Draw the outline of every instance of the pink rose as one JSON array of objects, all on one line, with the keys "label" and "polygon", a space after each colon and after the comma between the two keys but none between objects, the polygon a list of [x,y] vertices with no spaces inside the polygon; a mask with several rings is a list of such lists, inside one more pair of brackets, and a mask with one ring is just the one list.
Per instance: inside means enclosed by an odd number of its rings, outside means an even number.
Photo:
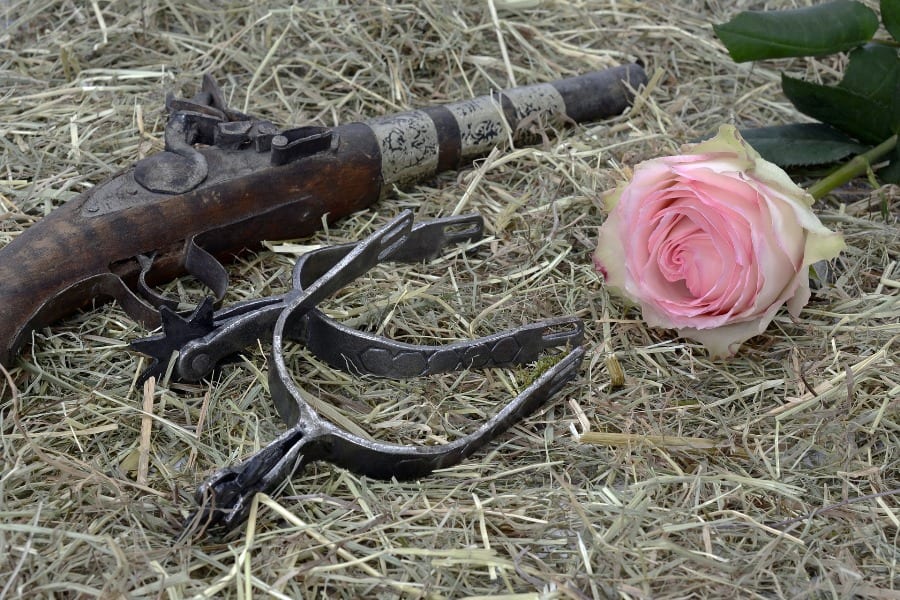
[{"label": "pink rose", "polygon": [[795,184],[783,170],[760,157],[732,126],[722,126],[716,137],[688,148],[685,154],[646,161],[635,168],[633,179],[604,197],[609,216],[600,229],[599,243],[593,257],[596,269],[603,274],[608,284],[640,304],[645,321],[651,326],[677,329],[680,335],[702,342],[715,357],[733,355],[744,341],[763,332],[784,303],[794,317],[809,300],[808,266],[820,260],[834,258],[845,246],[841,235],[826,229],[811,210],[813,198]]}]

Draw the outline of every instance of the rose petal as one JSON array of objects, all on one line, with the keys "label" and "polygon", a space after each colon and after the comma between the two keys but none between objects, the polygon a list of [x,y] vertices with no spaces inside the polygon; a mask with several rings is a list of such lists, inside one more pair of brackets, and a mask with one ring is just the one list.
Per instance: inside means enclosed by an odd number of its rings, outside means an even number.
[{"label": "rose petal", "polygon": [[603,275],[607,285],[624,292],[626,285],[626,275],[624,251],[624,245],[619,234],[618,216],[613,211],[599,229],[599,243],[593,255],[593,261],[596,269]]},{"label": "rose petal", "polygon": [[716,356],[732,355],[745,340],[764,331],[782,305],[786,304],[791,314],[796,316],[810,297],[807,270],[811,263],[836,256],[845,247],[841,236],[825,228],[811,210],[812,198],[778,167],[762,159],[732,126],[724,125],[713,139],[686,148],[685,154],[646,161],[634,168],[633,180],[603,197],[610,215],[600,229],[600,240],[594,255],[595,266],[604,272],[608,282],[639,303],[648,325],[675,328],[686,337],[701,341]]}]

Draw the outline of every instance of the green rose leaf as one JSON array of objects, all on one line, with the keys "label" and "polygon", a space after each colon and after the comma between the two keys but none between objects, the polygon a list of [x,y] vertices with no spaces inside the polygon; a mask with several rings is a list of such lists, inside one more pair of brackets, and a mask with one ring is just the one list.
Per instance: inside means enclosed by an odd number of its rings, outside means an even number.
[{"label": "green rose leaf", "polygon": [[741,130],[741,135],[765,159],[783,168],[829,164],[866,151],[868,147],[857,142],[832,127],[819,123],[798,124],[764,127]]},{"label": "green rose leaf", "polygon": [[882,114],[883,118],[890,119],[896,114],[892,110],[894,103],[897,99],[898,85],[900,81],[900,57],[896,48],[878,44],[868,44],[854,50],[850,53],[849,60],[844,77],[839,86],[856,94],[861,95],[893,112]]},{"label": "green rose leaf", "polygon": [[774,58],[824,55],[849,50],[870,40],[879,26],[878,18],[874,11],[854,0],[838,0],[806,8],[781,11],[747,11],[740,13],[726,23],[713,26],[715,33],[725,45],[733,60],[737,62]]},{"label": "green rose leaf", "polygon": [[864,95],[842,87],[832,87],[811,83],[782,74],[782,88],[785,94],[798,110],[815,119],[831,125],[853,137],[867,143],[878,144],[893,135],[892,124],[894,117],[890,113],[890,108]]},{"label": "green rose leaf", "polygon": [[876,174],[879,180],[884,183],[893,184],[900,184],[900,149],[896,149],[888,155],[889,164],[878,170]]},{"label": "green rose leaf", "polygon": [[886,29],[895,40],[900,41],[900,0],[881,0],[880,5],[882,20]]}]

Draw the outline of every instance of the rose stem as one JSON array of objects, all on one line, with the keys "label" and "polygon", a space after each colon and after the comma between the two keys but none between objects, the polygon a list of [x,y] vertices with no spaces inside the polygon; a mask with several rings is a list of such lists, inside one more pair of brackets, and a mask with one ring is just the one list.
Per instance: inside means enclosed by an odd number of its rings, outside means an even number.
[{"label": "rose stem", "polygon": [[896,147],[898,140],[897,133],[877,146],[866,152],[855,157],[810,187],[807,191],[816,199],[820,199],[834,189],[846,183],[852,179],[864,173],[869,169],[871,164],[877,161]]}]

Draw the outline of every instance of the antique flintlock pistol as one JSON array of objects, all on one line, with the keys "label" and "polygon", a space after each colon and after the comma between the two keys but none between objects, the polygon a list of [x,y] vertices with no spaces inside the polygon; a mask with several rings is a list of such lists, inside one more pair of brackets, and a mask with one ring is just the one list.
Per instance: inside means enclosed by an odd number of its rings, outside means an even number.
[{"label": "antique flintlock pistol", "polygon": [[521,87],[452,104],[431,107],[334,127],[308,126],[281,130],[271,123],[228,108],[212,77],[205,76],[201,91],[190,100],[167,98],[169,117],[165,130],[165,150],[145,158],[62,206],[0,250],[0,364],[9,367],[34,330],[49,325],[97,300],[116,299],[128,314],[151,328],[159,326],[161,307],[173,304],[151,288],[186,273],[195,276],[221,298],[227,286],[227,273],[220,262],[263,241],[307,236],[320,226],[323,219],[334,220],[367,207],[395,187],[425,180],[442,171],[456,169],[483,155],[510,136],[519,143],[527,143],[530,129],[598,120],[621,113],[632,101],[633,90],[647,81],[641,65],[631,64],[548,83]]}]

